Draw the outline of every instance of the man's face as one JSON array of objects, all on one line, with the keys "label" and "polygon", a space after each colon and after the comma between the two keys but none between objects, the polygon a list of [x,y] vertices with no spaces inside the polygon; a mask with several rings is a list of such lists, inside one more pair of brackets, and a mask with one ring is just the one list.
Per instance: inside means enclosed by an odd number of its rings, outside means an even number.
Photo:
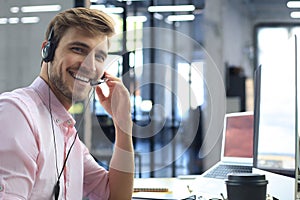
[{"label": "man's face", "polygon": [[86,98],[91,88],[90,81],[99,79],[104,72],[104,60],[106,59],[108,51],[108,46],[107,37],[102,35],[94,37],[84,34],[86,33],[75,28],[70,28],[61,39],[56,49],[54,59],[49,70],[50,82],[52,84],[52,88],[57,97],[62,101],[69,104],[75,101],[79,101]]}]

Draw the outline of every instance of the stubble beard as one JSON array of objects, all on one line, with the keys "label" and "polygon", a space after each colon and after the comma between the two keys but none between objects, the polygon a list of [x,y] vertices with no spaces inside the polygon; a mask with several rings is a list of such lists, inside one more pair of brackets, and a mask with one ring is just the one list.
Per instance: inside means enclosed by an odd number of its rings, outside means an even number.
[{"label": "stubble beard", "polygon": [[62,79],[62,76],[58,74],[62,74],[62,71],[59,71],[59,73],[54,73],[56,72],[52,71],[50,73],[50,80],[51,84],[55,87],[55,91],[56,90],[67,99],[70,104],[71,104],[74,102],[76,102],[84,100],[87,96],[90,90],[86,92],[87,89],[82,90],[82,88],[77,87],[76,81],[75,80],[71,88],[70,86],[70,82],[69,84],[68,81]]}]

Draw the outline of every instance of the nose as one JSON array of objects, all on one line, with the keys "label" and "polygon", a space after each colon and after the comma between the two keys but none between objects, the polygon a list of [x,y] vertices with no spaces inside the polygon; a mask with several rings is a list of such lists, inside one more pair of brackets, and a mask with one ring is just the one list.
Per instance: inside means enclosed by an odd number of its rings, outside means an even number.
[{"label": "nose", "polygon": [[93,51],[89,53],[83,61],[81,65],[81,67],[82,67],[86,70],[87,70],[91,72],[96,72],[97,68],[96,70],[95,59],[95,54]]}]

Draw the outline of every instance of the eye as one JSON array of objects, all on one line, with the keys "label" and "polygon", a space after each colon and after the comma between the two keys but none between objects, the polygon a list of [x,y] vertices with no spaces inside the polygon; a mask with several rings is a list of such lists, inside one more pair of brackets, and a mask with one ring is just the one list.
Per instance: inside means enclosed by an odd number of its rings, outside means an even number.
[{"label": "eye", "polygon": [[105,61],[105,57],[101,54],[102,55],[97,55],[96,53],[95,58],[98,62],[104,62]]},{"label": "eye", "polygon": [[76,53],[80,54],[84,54],[85,52],[85,50],[83,48],[79,47],[71,47],[71,50]]}]

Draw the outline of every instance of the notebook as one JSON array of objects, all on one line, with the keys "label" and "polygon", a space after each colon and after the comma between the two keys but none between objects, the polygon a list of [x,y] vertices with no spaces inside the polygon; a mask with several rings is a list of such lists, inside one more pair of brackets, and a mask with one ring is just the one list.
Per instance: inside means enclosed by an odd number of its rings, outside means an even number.
[{"label": "notebook", "polygon": [[150,200],[178,200],[183,199],[188,200],[192,200],[196,199],[195,195],[193,194],[189,187],[189,185],[193,182],[190,180],[186,180],[175,178],[137,178],[135,179],[134,180],[134,189],[132,197],[132,199],[137,200],[147,199]]},{"label": "notebook", "polygon": [[[218,195],[226,193],[225,181],[228,173],[251,173],[253,164],[253,147],[254,121],[253,112],[238,112],[234,113],[229,113],[225,115],[223,129],[222,138],[221,157],[219,162],[218,162],[202,174],[197,180],[198,187],[202,192],[215,193]],[[217,196],[217,198],[221,198],[221,196]]]}]

